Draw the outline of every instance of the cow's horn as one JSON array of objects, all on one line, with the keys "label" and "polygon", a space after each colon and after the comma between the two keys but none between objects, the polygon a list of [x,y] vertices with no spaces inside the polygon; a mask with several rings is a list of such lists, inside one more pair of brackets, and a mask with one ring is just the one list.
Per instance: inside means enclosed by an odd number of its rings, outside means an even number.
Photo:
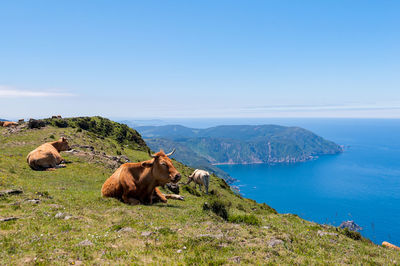
[{"label": "cow's horn", "polygon": [[176,149],[175,148],[172,150],[173,151],[167,154],[166,155],[166,156],[170,156],[174,153]]},{"label": "cow's horn", "polygon": [[157,156],[151,153],[150,149],[148,149],[148,153],[150,157],[154,158],[158,157]]}]

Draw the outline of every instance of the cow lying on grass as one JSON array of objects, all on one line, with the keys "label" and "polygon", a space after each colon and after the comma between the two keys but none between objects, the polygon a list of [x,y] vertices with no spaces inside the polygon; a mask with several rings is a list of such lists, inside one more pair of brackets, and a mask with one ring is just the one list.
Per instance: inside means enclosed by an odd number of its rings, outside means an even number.
[{"label": "cow lying on grass", "polygon": [[65,162],[63,158],[61,157],[60,152],[70,150],[67,140],[63,137],[57,141],[46,143],[40,146],[34,150],[29,153],[27,157],[27,161],[30,167],[34,170],[54,170],[57,168],[64,167],[66,166],[60,163]]},{"label": "cow lying on grass", "polygon": [[198,184],[201,192],[203,184],[205,187],[206,194],[208,194],[209,184],[209,178],[210,174],[206,171],[197,169],[188,177],[188,181],[186,184],[187,186],[190,182],[194,181],[195,185],[195,189]]},{"label": "cow lying on grass", "polygon": [[17,126],[18,124],[18,123],[10,121],[0,121],[0,126],[5,127],[10,127]]},{"label": "cow lying on grass", "polygon": [[176,183],[181,179],[181,175],[174,167],[170,158],[168,158],[175,150],[170,153],[166,154],[162,151],[155,154],[149,154],[153,159],[136,163],[126,163],[122,165],[115,171],[113,175],[106,180],[102,187],[102,196],[116,198],[124,202],[132,205],[141,204],[150,204],[161,201],[166,204],[167,198],[183,200],[182,196],[173,194],[169,195],[164,195],[156,186],[162,186],[170,182]]}]

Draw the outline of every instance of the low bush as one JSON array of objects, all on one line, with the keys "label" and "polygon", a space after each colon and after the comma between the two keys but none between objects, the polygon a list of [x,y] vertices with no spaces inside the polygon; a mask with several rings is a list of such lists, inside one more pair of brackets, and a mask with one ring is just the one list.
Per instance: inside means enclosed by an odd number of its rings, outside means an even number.
[{"label": "low bush", "polygon": [[105,118],[100,117],[96,116],[97,117],[80,117],[59,119],[55,119],[33,120],[28,123],[35,127],[39,128],[45,125],[50,125],[61,128],[71,127],[72,128],[77,128],[77,132],[80,132],[81,130],[85,130],[94,134],[96,138],[100,138],[109,137],[115,140],[119,143],[129,145],[134,149],[138,150],[144,150],[146,146],[145,142],[137,131],[129,127],[125,124],[117,123]]},{"label": "low bush", "polygon": [[31,129],[38,128],[38,129],[45,126],[46,125],[44,121],[42,120],[30,119],[28,122],[28,128]]},{"label": "low bush", "polygon": [[61,128],[65,128],[68,127],[68,122],[66,120],[62,119],[52,119],[52,124],[57,127]]},{"label": "low bush", "polygon": [[228,220],[228,217],[227,204],[219,200],[214,200],[209,203],[207,203],[207,202],[203,204],[203,210],[210,210],[225,220]]},{"label": "low bush", "polygon": [[358,232],[352,231],[347,228],[344,228],[342,232],[344,235],[354,240],[361,240],[362,238],[361,234]]}]

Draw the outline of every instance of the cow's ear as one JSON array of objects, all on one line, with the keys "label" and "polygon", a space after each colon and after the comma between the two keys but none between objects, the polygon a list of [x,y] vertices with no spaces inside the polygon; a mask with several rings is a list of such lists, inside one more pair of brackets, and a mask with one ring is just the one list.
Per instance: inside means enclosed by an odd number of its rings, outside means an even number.
[{"label": "cow's ear", "polygon": [[66,141],[66,138],[65,137],[61,137],[61,141],[64,142]]},{"label": "cow's ear", "polygon": [[141,166],[145,168],[152,167],[153,166],[153,162],[151,161],[145,161],[141,163]]}]

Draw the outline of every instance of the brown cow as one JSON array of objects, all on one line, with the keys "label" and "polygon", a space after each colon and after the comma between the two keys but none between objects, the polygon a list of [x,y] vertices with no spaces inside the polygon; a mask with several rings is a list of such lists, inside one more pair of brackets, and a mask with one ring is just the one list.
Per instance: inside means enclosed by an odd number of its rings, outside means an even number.
[{"label": "brown cow", "polygon": [[57,141],[46,143],[40,146],[34,150],[29,153],[27,157],[27,161],[30,167],[34,170],[53,170],[56,168],[64,167],[66,166],[60,163],[65,162],[65,161],[61,156],[59,152],[64,151],[70,150],[67,140],[63,137]]},{"label": "brown cow", "polygon": [[0,121],[0,126],[6,127],[10,127],[17,126],[18,124],[18,123],[10,121]]},{"label": "brown cow", "polygon": [[168,154],[165,154],[162,150],[155,154],[149,154],[153,159],[137,163],[126,163],[122,165],[115,171],[113,175],[106,180],[102,187],[102,197],[113,197],[123,201],[123,202],[134,205],[139,204],[151,204],[158,201],[165,203],[167,202],[167,198],[183,200],[182,196],[173,194],[169,195],[164,195],[156,186],[162,186],[170,182],[176,183],[181,179],[181,175],[173,165],[171,159],[167,157],[171,155],[175,150]]},{"label": "brown cow", "polygon": [[400,251],[400,247],[394,245],[388,242],[384,241],[383,243],[382,241],[382,246],[385,246],[390,248],[395,249]]}]

